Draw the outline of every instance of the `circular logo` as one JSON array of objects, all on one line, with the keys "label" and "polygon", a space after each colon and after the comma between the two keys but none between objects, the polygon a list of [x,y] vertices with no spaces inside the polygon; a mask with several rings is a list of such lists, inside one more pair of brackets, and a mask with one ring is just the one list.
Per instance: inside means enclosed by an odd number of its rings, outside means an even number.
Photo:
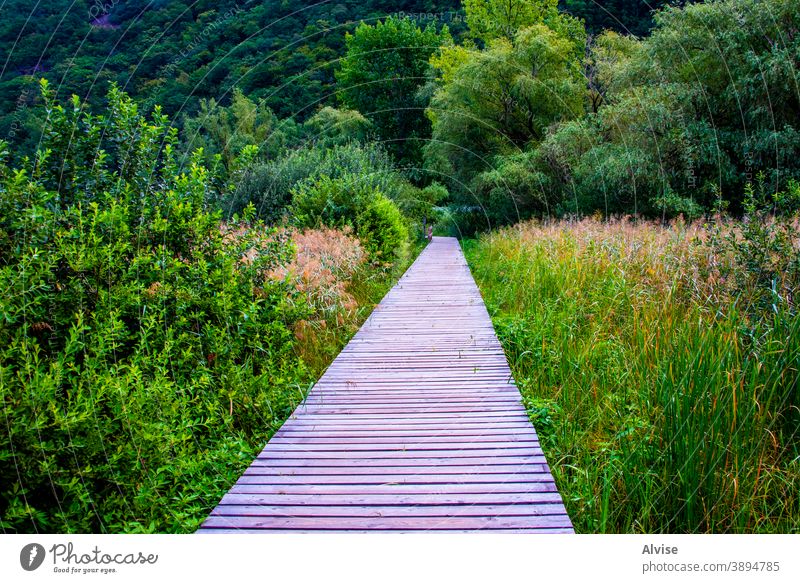
[{"label": "circular logo", "polygon": [[30,543],[23,547],[20,553],[20,563],[23,569],[27,571],[33,571],[40,567],[45,558],[45,550],[43,546],[37,543]]}]

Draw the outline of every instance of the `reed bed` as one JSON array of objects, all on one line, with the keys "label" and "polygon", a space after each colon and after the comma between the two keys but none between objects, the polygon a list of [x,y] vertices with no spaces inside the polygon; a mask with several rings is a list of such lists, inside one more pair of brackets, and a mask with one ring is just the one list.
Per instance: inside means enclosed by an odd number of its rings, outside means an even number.
[{"label": "reed bed", "polygon": [[568,510],[578,532],[690,533],[797,532],[800,528],[800,458],[798,376],[800,361],[800,325],[794,302],[799,261],[797,221],[754,226],[721,219],[707,223],[665,225],[627,220],[588,220],[521,224],[464,242],[466,255],[485,299]]}]

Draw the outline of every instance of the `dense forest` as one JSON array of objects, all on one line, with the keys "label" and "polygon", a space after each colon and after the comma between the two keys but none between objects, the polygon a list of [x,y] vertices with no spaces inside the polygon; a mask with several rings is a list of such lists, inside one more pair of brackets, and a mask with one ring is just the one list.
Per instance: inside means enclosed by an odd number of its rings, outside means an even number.
[{"label": "dense forest", "polygon": [[[509,0],[283,2],[179,0],[38,3],[10,0],[1,4],[0,146],[0,390],[5,416],[0,447],[0,494],[0,524],[5,532],[184,532],[193,530],[295,406],[423,245],[426,228],[461,237],[521,387],[523,399],[547,446],[569,465],[554,472],[578,530],[589,531],[747,532],[796,530],[800,515],[796,301],[800,279],[800,84],[800,5],[793,0],[711,0],[704,2]],[[703,369],[692,357],[711,350],[727,367]],[[759,435],[732,442],[728,428],[745,424]],[[713,440],[712,461],[696,458],[692,446]],[[715,405],[732,399],[741,414],[721,415]],[[641,322],[659,331],[654,349],[641,333]],[[672,479],[689,465],[692,491]],[[563,388],[592,387],[592,402]],[[713,405],[699,412],[674,394]],[[686,381],[693,367],[703,370],[702,382]],[[653,491],[677,504],[652,505]]]},{"label": "dense forest", "polygon": [[[133,98],[144,112],[159,106],[183,132],[186,152],[204,144],[207,156],[223,148],[226,162],[244,145],[258,140],[262,159],[275,160],[281,149],[302,147],[308,141],[307,122],[326,108],[353,110],[365,116],[371,132],[418,187],[439,181],[449,188],[453,223],[464,233],[533,216],[594,212],[696,217],[719,202],[740,213],[744,185],[761,177],[773,191],[783,190],[796,175],[798,106],[794,75],[796,35],[787,35],[797,14],[791,2],[771,2],[769,11],[752,2],[715,2],[653,13],[646,2],[566,2],[560,7],[550,2],[511,2],[508,18],[503,3],[483,2],[318,3],[308,5],[224,2],[98,3],[38,3],[32,10],[11,1],[0,37],[7,54],[0,82],[0,131],[17,157],[34,153],[44,114],[36,80],[46,77],[61,100],[75,94],[90,105],[103,108],[110,81]],[[245,128],[224,108],[241,107],[245,99],[255,105],[257,129]],[[414,42],[418,48],[395,50],[396,59],[346,56]],[[221,136],[223,118],[237,124],[236,133],[255,132],[252,136]],[[409,24],[408,31],[380,24],[388,16]],[[228,143],[208,148],[209,133]],[[547,35],[529,33],[537,25]],[[272,201],[252,201],[271,208]]]},{"label": "dense forest", "polygon": [[[323,105],[335,105],[335,68],[345,49],[345,35],[363,21],[372,25],[391,14],[411,16],[421,27],[433,22],[439,29],[445,24],[457,39],[465,32],[464,13],[458,0],[353,1],[349,0],[314,2],[247,2],[243,0],[174,0],[143,3],[129,0],[58,0],[32,3],[28,0],[8,0],[2,4],[3,20],[0,24],[0,54],[5,55],[0,78],[0,136],[13,135],[13,142],[36,138],[38,125],[31,112],[39,103],[36,79],[45,76],[59,96],[76,95],[102,105],[108,83],[112,81],[148,108],[158,103],[173,118],[198,112],[200,98],[229,102],[235,87],[254,100],[262,99],[278,117],[304,121]],[[651,23],[650,11],[662,1],[617,0],[602,7],[593,1],[569,0],[564,5],[597,30],[608,28],[645,35]]]}]

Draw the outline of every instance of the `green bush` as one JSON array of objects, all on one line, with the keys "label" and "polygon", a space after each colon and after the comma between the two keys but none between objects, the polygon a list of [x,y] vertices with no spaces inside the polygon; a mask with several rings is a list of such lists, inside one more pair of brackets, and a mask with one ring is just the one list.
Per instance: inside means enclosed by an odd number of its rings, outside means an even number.
[{"label": "green bush", "polygon": [[743,197],[745,214],[739,228],[733,229],[724,221],[719,220],[709,226],[710,238],[721,257],[729,257],[733,259],[720,265],[721,275],[732,289],[731,293],[737,300],[738,307],[749,316],[750,320],[761,323],[771,321],[778,312],[785,311],[796,315],[798,293],[800,289],[800,234],[797,215],[798,187],[795,181],[790,182],[789,191],[769,194],[764,182],[764,176],[760,174],[758,185],[747,184]]},{"label": "green bush", "polygon": [[55,104],[45,84],[44,95],[50,118],[41,150],[25,169],[6,166],[6,147],[0,147],[0,323],[0,393],[6,429],[0,432],[0,526],[6,532],[49,532],[192,531],[302,397],[308,374],[294,351],[293,323],[308,315],[304,299],[284,283],[270,280],[266,273],[292,256],[287,242],[261,225],[243,222],[221,224],[219,214],[203,207],[210,178],[197,155],[184,173],[176,165],[175,133],[158,111],[147,121],[124,93],[111,89],[107,116],[84,114],[77,100],[67,108]]},{"label": "green bush", "polygon": [[370,200],[376,196],[379,191],[362,181],[358,181],[355,177],[339,178],[332,178],[328,176],[323,176],[318,178],[304,181],[297,185],[292,191],[292,204],[291,211],[294,223],[300,227],[316,227],[322,225],[333,227],[339,227],[347,225],[353,226],[357,216]]},{"label": "green bush", "polygon": [[376,193],[356,218],[356,230],[366,250],[372,258],[386,262],[392,262],[395,256],[403,253],[409,234],[402,215],[394,203],[380,193]]},{"label": "green bush", "polygon": [[255,164],[243,169],[234,188],[222,198],[221,205],[228,217],[237,213],[251,203],[255,206],[257,217],[271,223],[276,222],[286,214],[291,201],[290,191],[303,181],[313,181],[323,176],[335,178],[352,175],[357,176],[364,184],[379,188],[390,197],[402,180],[395,170],[388,155],[376,144],[349,143],[329,148],[314,144],[290,151],[275,160]]},{"label": "green bush", "polygon": [[408,183],[395,189],[391,198],[398,207],[403,215],[408,221],[410,228],[420,240],[424,240],[428,226],[437,222],[441,214],[436,205],[443,203],[449,196],[447,188],[435,181],[422,188],[418,187]]},{"label": "green bush", "polygon": [[292,178],[280,173],[275,163],[256,163],[240,171],[236,184],[222,197],[221,204],[225,216],[232,216],[240,212],[249,205],[253,204],[258,217],[268,223],[274,224],[280,221],[291,201],[288,184],[292,184]]},{"label": "green bush", "polygon": [[303,126],[309,140],[323,147],[328,147],[348,144],[352,142],[365,142],[372,131],[372,123],[358,111],[347,109],[337,109],[326,105],[305,122]]},{"label": "green bush", "polygon": [[662,219],[675,218],[680,215],[687,219],[692,220],[699,218],[703,215],[703,208],[691,198],[680,196],[667,187],[662,195],[653,199],[653,206],[658,210],[662,212]]},{"label": "green bush", "polygon": [[390,261],[403,252],[408,238],[408,231],[402,215],[395,204],[373,186],[356,176],[337,178],[323,176],[317,179],[302,181],[292,192],[293,203],[291,209],[294,222],[299,227],[316,227],[322,225],[333,227],[351,226],[366,248],[372,261],[377,262]]}]

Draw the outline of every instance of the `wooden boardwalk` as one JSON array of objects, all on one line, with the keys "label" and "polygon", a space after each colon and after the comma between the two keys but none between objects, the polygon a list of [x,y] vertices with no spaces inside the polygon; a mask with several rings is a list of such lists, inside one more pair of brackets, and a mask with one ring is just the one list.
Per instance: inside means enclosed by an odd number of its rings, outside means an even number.
[{"label": "wooden boardwalk", "polygon": [[280,429],[202,525],[200,532],[377,532],[418,531],[461,532],[478,530],[535,533],[567,533],[573,530],[533,428],[520,401],[520,396],[480,295],[456,239],[435,237],[319,380],[306,399]]}]

